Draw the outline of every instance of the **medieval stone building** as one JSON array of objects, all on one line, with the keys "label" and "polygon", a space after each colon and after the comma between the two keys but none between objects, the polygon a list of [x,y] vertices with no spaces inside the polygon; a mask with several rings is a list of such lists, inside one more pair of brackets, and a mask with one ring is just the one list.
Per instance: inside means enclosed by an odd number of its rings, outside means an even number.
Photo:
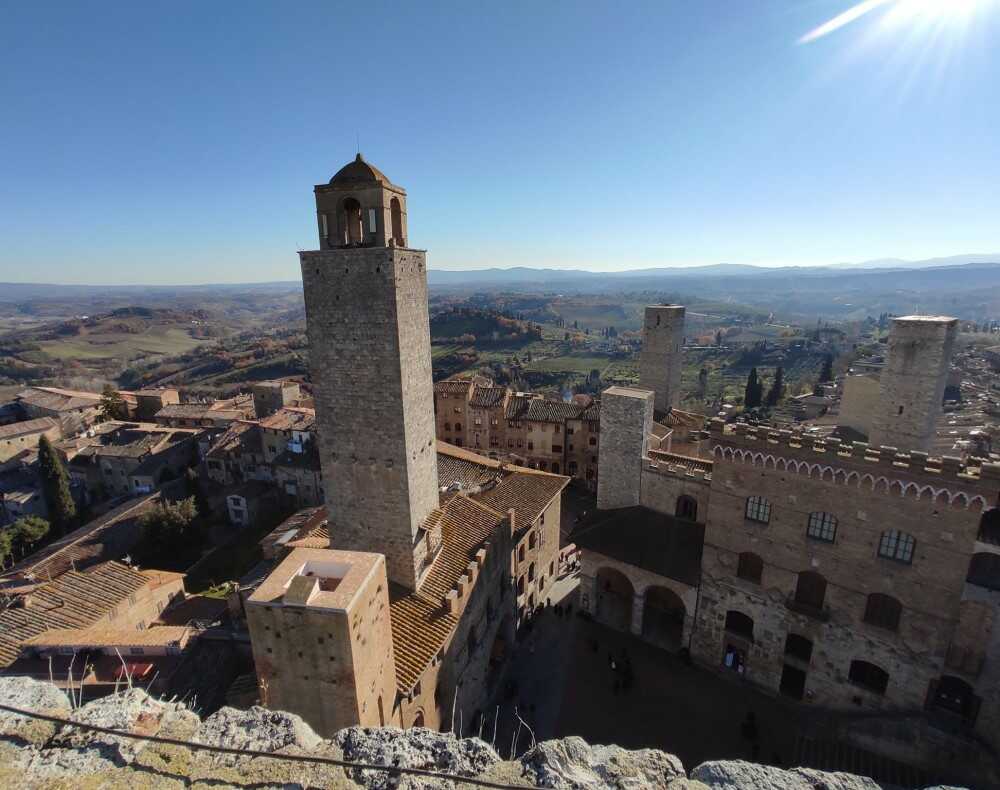
[{"label": "medieval stone building", "polygon": [[[569,478],[508,465],[436,441],[432,384],[425,253],[407,246],[406,193],[359,156],[315,191],[321,249],[300,254],[303,281],[329,548],[295,548],[247,601],[247,615],[261,695],[266,704],[298,713],[324,735],[350,725],[450,726],[453,711],[471,723],[491,696],[491,665],[513,639],[520,618],[541,601],[558,571],[560,495]],[[471,412],[487,415],[491,400],[486,396]]]},{"label": "medieval stone building", "polygon": [[[580,603],[600,620],[664,646],[685,649],[696,661],[822,710],[866,713],[865,725],[855,725],[854,738],[870,729],[874,746],[903,759],[931,764],[938,748],[973,766],[981,755],[976,738],[1000,748],[996,725],[1000,724],[1000,547],[1000,465],[980,459],[934,458],[921,449],[933,432],[954,336],[954,319],[911,317],[896,320],[883,385],[881,434],[898,437],[899,447],[810,437],[803,433],[710,421],[711,461],[659,451],[652,417],[658,392],[614,387],[603,392],[598,513],[571,536],[584,553]],[[888,724],[877,716],[903,714],[909,724]]]}]

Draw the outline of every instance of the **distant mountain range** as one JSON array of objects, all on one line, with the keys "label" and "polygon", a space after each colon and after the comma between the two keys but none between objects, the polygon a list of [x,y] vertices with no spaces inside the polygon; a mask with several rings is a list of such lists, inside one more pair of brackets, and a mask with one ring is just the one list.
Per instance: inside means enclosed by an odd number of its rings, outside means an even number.
[{"label": "distant mountain range", "polygon": [[560,269],[525,267],[497,268],[474,270],[448,270],[428,269],[428,283],[433,286],[453,286],[551,284],[597,279],[606,280],[664,278],[672,279],[764,275],[772,275],[777,272],[807,276],[826,276],[847,270],[884,271],[904,271],[976,264],[989,264],[1000,263],[1000,253],[992,254],[973,254],[914,261],[899,259],[880,259],[856,263],[841,263],[828,266],[793,266],[773,267],[725,263],[688,267],[665,267],[612,271],[596,271],[577,269]]}]

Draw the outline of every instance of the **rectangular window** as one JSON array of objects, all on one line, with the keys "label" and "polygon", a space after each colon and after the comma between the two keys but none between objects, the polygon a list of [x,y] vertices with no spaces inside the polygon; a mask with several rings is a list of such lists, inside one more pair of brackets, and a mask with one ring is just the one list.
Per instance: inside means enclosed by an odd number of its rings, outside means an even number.
[{"label": "rectangular window", "polygon": [[807,536],[813,539],[831,543],[835,541],[837,528],[837,519],[831,514],[824,512],[812,512],[809,516],[807,530]]},{"label": "rectangular window", "polygon": [[328,218],[326,214],[320,215],[321,223],[321,233],[323,238],[327,238],[329,234],[328,229]]},{"label": "rectangular window", "polygon": [[375,208],[369,208],[369,232],[374,233],[376,232],[376,224],[377,214]]}]

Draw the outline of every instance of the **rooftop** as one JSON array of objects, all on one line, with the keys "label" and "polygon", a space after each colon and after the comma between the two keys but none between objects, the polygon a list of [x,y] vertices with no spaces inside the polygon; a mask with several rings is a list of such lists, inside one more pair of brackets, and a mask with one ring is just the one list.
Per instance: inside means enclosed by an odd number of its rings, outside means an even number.
[{"label": "rooftop", "polygon": [[502,404],[508,390],[504,387],[484,386],[476,386],[469,404],[473,407],[482,408],[492,408]]},{"label": "rooftop", "polygon": [[27,420],[6,425],[0,426],[0,440],[44,432],[58,426],[58,423],[50,417],[42,417],[35,419]]},{"label": "rooftop", "polygon": [[99,405],[101,396],[95,393],[47,387],[28,387],[16,396],[18,400],[35,407],[59,412],[76,410],[95,407]]},{"label": "rooftop", "polygon": [[49,582],[41,584],[31,592],[26,606],[8,608],[0,612],[0,668],[7,666],[16,659],[23,643],[51,629],[80,628],[91,626],[101,620],[113,609],[127,602],[129,597],[150,584],[157,578],[118,562],[111,561],[98,565],[86,572],[70,571]]},{"label": "rooftop", "polygon": [[296,407],[286,407],[278,410],[271,415],[259,421],[262,428],[274,430],[285,430],[310,431],[314,429],[315,423],[315,411],[312,409]]},{"label": "rooftop", "polygon": [[359,151],[355,159],[340,169],[331,179],[329,184],[333,186],[347,186],[375,184],[387,184],[391,183],[383,173],[365,160]]},{"label": "rooftop", "polygon": [[384,567],[384,557],[379,554],[331,549],[295,548],[257,588],[247,601],[254,604],[273,605],[307,606],[346,612],[356,600],[367,581],[380,567]]},{"label": "rooftop", "polygon": [[110,647],[184,646],[192,634],[191,629],[185,626],[158,626],[140,630],[97,625],[84,628],[65,628],[49,630],[26,641],[23,645],[38,648],[81,647],[105,648]]}]

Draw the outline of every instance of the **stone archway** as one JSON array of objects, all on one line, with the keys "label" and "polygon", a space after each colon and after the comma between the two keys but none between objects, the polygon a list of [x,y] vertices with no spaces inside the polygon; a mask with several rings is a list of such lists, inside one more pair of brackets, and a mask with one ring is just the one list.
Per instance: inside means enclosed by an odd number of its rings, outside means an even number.
[{"label": "stone archway", "polygon": [[678,650],[683,644],[683,636],[686,613],[686,608],[682,600],[674,591],[665,587],[653,586],[645,589],[642,622],[642,635],[645,640],[669,650]]},{"label": "stone archway", "polygon": [[634,587],[628,578],[622,573],[614,568],[605,567],[598,570],[596,577],[596,614],[599,621],[613,628],[623,631],[629,631],[631,626],[634,594]]}]

